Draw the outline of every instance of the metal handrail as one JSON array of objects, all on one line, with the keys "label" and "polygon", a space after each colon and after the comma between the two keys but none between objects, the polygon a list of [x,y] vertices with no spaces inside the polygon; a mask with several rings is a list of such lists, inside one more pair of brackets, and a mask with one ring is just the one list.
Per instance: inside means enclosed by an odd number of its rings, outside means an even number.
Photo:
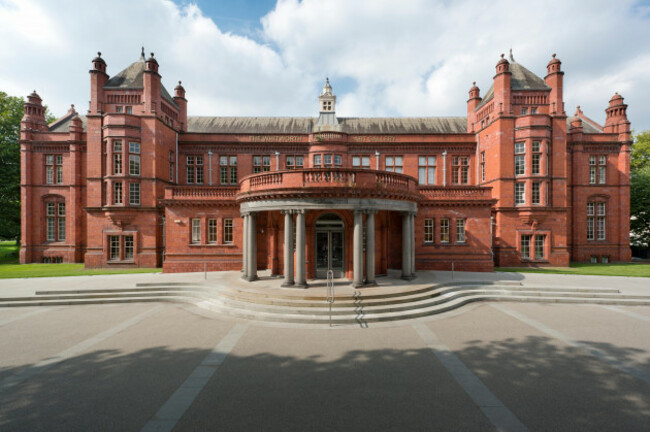
[{"label": "metal handrail", "polygon": [[333,276],[333,270],[329,269],[327,272],[327,283],[326,281],[327,291],[326,300],[329,305],[329,326],[332,327],[332,305],[335,300],[335,294]]}]

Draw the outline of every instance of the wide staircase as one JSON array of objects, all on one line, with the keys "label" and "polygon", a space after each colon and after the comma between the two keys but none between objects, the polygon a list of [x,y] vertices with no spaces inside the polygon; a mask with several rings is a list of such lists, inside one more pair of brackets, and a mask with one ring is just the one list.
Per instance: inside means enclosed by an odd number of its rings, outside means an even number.
[{"label": "wide staircase", "polygon": [[621,294],[619,290],[564,286],[542,286],[526,284],[516,281],[448,281],[443,283],[409,284],[395,287],[385,286],[355,290],[345,283],[334,287],[334,301],[330,305],[326,300],[326,291],[323,285],[304,290],[261,287],[254,284],[229,284],[169,282],[165,283],[141,283],[131,287],[97,290],[37,291],[34,296],[26,297],[0,298],[0,307],[35,306],[50,306],[141,302],[168,302],[192,304],[224,316],[260,321],[307,324],[357,325],[364,326],[373,323],[408,320],[435,315],[457,309],[470,303],[484,301],[512,301],[523,302],[650,306],[650,296]]}]

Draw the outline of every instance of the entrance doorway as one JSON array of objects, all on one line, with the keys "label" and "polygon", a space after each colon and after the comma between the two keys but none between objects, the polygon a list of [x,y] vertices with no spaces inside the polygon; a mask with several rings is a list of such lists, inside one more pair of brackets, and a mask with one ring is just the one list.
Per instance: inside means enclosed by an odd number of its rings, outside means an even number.
[{"label": "entrance doorway", "polygon": [[344,224],[340,217],[334,214],[324,214],[315,223],[316,247],[316,278],[326,278],[328,270],[332,270],[334,278],[340,278],[344,277],[345,270],[344,251],[344,235],[345,231]]}]

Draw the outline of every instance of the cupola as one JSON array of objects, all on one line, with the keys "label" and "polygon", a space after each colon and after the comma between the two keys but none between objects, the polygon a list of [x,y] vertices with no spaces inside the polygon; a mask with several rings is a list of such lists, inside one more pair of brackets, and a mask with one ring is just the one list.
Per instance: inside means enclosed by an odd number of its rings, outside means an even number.
[{"label": "cupola", "polygon": [[185,90],[183,86],[182,87],[182,82],[179,80],[177,85],[174,90],[174,97],[177,98],[185,98]]},{"label": "cupola", "polygon": [[98,52],[96,57],[92,60],[93,66],[93,70],[104,73],[106,73],[106,63],[102,57],[101,56],[101,52]]},{"label": "cupola", "polygon": [[320,111],[317,126],[317,130],[339,130],[339,124],[335,114],[335,109],[336,97],[333,92],[328,77],[322,89],[322,91],[319,97],[319,105]]},{"label": "cupola", "polygon": [[497,62],[496,69],[496,73],[499,74],[507,72],[509,72],[509,63],[507,59],[505,59],[505,54],[501,53],[501,59]]},{"label": "cupola", "polygon": [[152,52],[150,56],[146,61],[146,69],[147,71],[156,72],[157,74],[159,65],[157,61],[154,57],[154,53]]},{"label": "cupola", "polygon": [[561,62],[560,60],[556,58],[556,54],[554,53],[553,52],[552,57],[547,66],[547,73],[549,74],[557,72],[560,72],[561,68]]}]

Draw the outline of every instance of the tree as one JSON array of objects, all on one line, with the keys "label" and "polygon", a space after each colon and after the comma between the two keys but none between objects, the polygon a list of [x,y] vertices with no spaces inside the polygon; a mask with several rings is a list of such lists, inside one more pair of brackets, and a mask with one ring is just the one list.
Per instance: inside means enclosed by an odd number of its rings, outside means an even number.
[{"label": "tree", "polygon": [[[0,91],[0,239],[20,239],[20,148],[19,141],[20,123],[24,110],[24,100],[20,97],[9,96],[5,93]],[[46,109],[46,118],[49,122],[55,119]]]},{"label": "tree", "polygon": [[0,92],[0,238],[11,239],[17,239],[20,235],[20,151],[19,140],[20,122],[23,115],[23,98],[8,96],[5,92]]},{"label": "tree", "polygon": [[634,242],[650,246],[650,131],[643,131],[635,136],[635,141],[632,147],[631,158],[631,180],[630,203],[631,225],[631,236]]},{"label": "tree", "polygon": [[632,148],[630,164],[631,171],[639,170],[640,169],[650,167],[650,130],[646,130],[641,132],[634,137],[634,142]]}]

